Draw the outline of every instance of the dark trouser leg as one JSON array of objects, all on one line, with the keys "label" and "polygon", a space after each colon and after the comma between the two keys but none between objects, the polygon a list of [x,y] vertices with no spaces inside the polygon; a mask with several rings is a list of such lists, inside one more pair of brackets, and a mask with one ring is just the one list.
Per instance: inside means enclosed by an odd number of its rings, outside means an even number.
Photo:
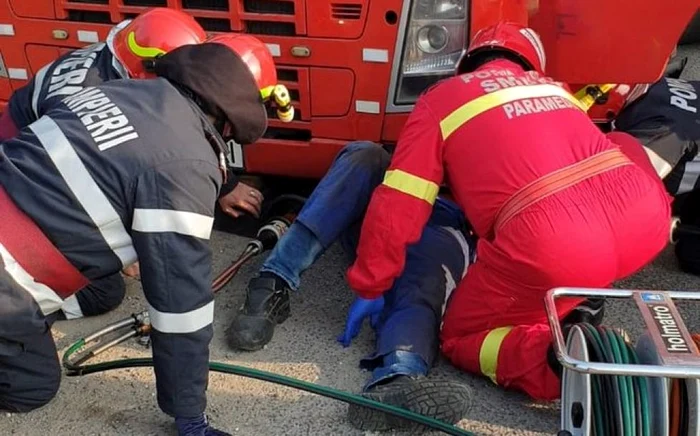
[{"label": "dark trouser leg", "polygon": [[6,410],[12,412],[28,412],[45,405],[54,398],[59,388],[61,377],[61,370],[54,341],[48,326],[45,331],[28,338],[22,343],[0,337],[0,410]]},{"label": "dark trouser leg", "polygon": [[[469,260],[469,244],[461,232],[464,222],[456,208],[444,209],[446,202],[436,206],[419,242],[409,247],[404,271],[391,289],[384,294],[385,309],[377,329],[377,345],[375,353],[361,362],[361,366],[374,372],[362,395],[369,398],[404,408],[454,424],[465,415],[471,404],[471,396],[467,386],[448,380],[432,380],[424,377],[435,362],[439,345],[439,330],[446,299],[461,279]],[[349,410],[350,423],[363,430],[378,431],[393,429],[410,429],[414,426],[405,421],[361,407],[351,406]]]},{"label": "dark trouser leg", "polygon": [[[15,412],[27,412],[47,404],[55,396],[60,384],[61,374],[55,345],[45,317],[41,313],[37,305],[28,292],[19,286],[8,273],[2,255],[0,258],[0,409]],[[0,244],[0,255],[4,249]]]},{"label": "dark trouser leg", "polygon": [[285,280],[291,289],[298,289],[301,274],[345,231],[355,223],[361,221],[374,189],[380,184],[389,163],[389,154],[381,147],[370,142],[355,142],[347,145],[339,154],[331,167],[310,196],[295,222],[263,264],[261,271],[273,273]]},{"label": "dark trouser leg", "polygon": [[[463,247],[467,247],[467,242],[457,230],[450,231],[446,228],[429,225],[425,229],[419,242],[409,247],[404,271],[389,291],[385,293],[385,309],[377,329],[377,345],[375,354],[361,363],[364,368],[374,370],[369,387],[386,379],[399,375],[426,375],[428,370],[433,364],[439,348],[438,337],[443,308],[447,293],[452,291],[461,278],[467,261]],[[407,352],[420,358],[409,357]],[[462,240],[462,246],[458,238]]]},{"label": "dark trouser leg", "polygon": [[378,145],[367,142],[355,142],[345,147],[336,158],[332,166],[308,199],[295,222],[274,248],[261,267],[261,274],[249,282],[245,304],[227,331],[228,344],[233,348],[250,351],[259,350],[272,339],[275,325],[285,321],[290,313],[288,290],[298,289],[302,273],[351,225],[360,220],[369,202],[374,188],[380,184],[389,162],[389,154]]},{"label": "dark trouser leg", "polygon": [[120,272],[100,279],[94,280],[87,286],[74,295],[65,300],[62,311],[66,319],[75,319],[85,317],[101,315],[117,308],[121,303],[125,296],[125,282]]}]

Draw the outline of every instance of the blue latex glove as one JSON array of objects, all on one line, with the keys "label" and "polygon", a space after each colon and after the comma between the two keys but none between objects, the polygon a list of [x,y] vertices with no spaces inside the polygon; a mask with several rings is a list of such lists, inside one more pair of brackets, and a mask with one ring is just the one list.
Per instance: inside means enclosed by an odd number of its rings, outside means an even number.
[{"label": "blue latex glove", "polygon": [[217,430],[210,427],[205,413],[200,416],[193,418],[176,418],[175,422],[178,430],[178,436],[233,436],[227,433]]},{"label": "blue latex glove", "polygon": [[381,295],[378,299],[365,299],[358,296],[349,309],[344,332],[337,339],[344,347],[348,347],[353,339],[359,334],[364,320],[369,316],[371,325],[374,328],[378,322],[384,306],[384,299]]}]

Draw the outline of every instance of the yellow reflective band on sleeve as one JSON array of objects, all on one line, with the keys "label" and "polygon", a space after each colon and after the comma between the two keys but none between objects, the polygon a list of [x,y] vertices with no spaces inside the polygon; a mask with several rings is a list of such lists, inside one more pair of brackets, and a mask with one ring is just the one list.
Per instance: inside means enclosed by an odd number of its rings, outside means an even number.
[{"label": "yellow reflective band on sleeve", "polygon": [[133,31],[128,34],[127,41],[128,46],[131,51],[136,55],[142,58],[154,58],[158,56],[162,55],[166,53],[165,51],[159,48],[153,47],[146,47],[140,46],[137,42],[135,38],[135,34]]},{"label": "yellow reflective band on sleeve", "polygon": [[451,113],[440,122],[440,127],[442,132],[443,140],[445,140],[456,130],[470,120],[483,113],[499,106],[519,100],[528,98],[545,97],[561,97],[567,100],[585,112],[586,110],[577,99],[564,89],[559,86],[551,84],[541,84],[539,85],[532,85],[512,87],[499,90],[482,96],[463,105]]},{"label": "yellow reflective band on sleeve", "polygon": [[496,375],[497,369],[498,357],[501,345],[504,339],[513,327],[501,327],[493,330],[488,333],[483,342],[480,351],[479,359],[480,363],[480,369],[482,374],[490,378],[493,382],[497,384],[497,379]]},{"label": "yellow reflective band on sleeve", "polygon": [[431,205],[433,205],[437,196],[440,187],[435,183],[400,170],[391,170],[386,172],[383,183],[383,185],[425,201]]}]

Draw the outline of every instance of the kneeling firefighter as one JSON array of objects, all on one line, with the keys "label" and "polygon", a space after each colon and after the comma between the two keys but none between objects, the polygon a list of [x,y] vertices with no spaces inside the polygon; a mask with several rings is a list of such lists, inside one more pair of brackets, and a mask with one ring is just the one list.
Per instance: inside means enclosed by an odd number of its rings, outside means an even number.
[{"label": "kneeling firefighter", "polygon": [[[23,128],[33,123],[64,98],[78,92],[88,86],[94,86],[108,81],[127,78],[143,79],[156,77],[153,73],[146,70],[144,61],[184,45],[202,43],[206,37],[204,30],[192,17],[182,12],[164,8],[154,8],[130,20],[123,21],[111,29],[106,40],[65,54],[45,66],[24,86],[13,93],[9,101],[7,109],[0,117],[0,140],[12,138]],[[91,281],[84,289],[65,300],[62,310],[56,313],[54,318],[72,319],[103,314],[117,307],[125,297],[125,284],[121,275],[117,273]],[[136,264],[127,270],[138,270]]]},{"label": "kneeling firefighter", "polygon": [[[458,368],[486,376],[501,386],[517,389],[541,400],[560,396],[560,367],[547,361],[552,339],[544,307],[545,292],[557,286],[603,287],[638,270],[652,260],[667,244],[671,223],[669,198],[636,140],[619,132],[607,138],[591,121],[576,99],[562,86],[544,75],[545,52],[535,31],[512,23],[501,23],[478,32],[458,67],[458,75],[433,86],[419,99],[400,136],[395,153],[381,185],[374,191],[363,226],[356,260],[347,273],[350,286],[363,299],[379,299],[404,268],[407,247],[418,240],[431,212],[440,184],[446,183],[478,236],[476,260],[449,300],[441,329],[441,350]],[[566,323],[590,311],[602,315],[602,306],[579,308],[586,300],[573,298],[558,303],[559,316]]]},{"label": "kneeling firefighter", "polygon": [[261,91],[276,81],[273,59],[258,39],[247,37],[239,44],[207,43],[180,47],[157,59],[153,67],[158,79],[141,81],[119,80],[87,88],[63,100],[13,138],[0,144],[0,206],[4,214],[0,224],[0,382],[0,408],[14,412],[28,412],[49,402],[58,391],[61,372],[47,317],[61,308],[64,301],[91,280],[113,274],[138,259],[153,332],[151,336],[159,407],[175,419],[180,436],[224,435],[210,427],[205,416],[209,349],[214,308],[211,286],[211,252],[208,244],[218,192],[225,179],[225,139],[250,144],[263,135],[268,121]]}]

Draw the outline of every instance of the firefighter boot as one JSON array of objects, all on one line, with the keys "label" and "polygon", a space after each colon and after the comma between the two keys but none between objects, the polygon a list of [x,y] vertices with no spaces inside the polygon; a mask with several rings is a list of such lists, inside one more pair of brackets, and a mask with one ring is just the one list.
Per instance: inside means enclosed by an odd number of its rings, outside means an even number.
[{"label": "firefighter boot", "polygon": [[227,332],[227,339],[230,346],[235,350],[254,351],[262,349],[272,338],[275,326],[285,321],[290,314],[289,288],[285,282],[270,273],[262,273],[260,277],[253,278],[249,283],[245,302]]}]

